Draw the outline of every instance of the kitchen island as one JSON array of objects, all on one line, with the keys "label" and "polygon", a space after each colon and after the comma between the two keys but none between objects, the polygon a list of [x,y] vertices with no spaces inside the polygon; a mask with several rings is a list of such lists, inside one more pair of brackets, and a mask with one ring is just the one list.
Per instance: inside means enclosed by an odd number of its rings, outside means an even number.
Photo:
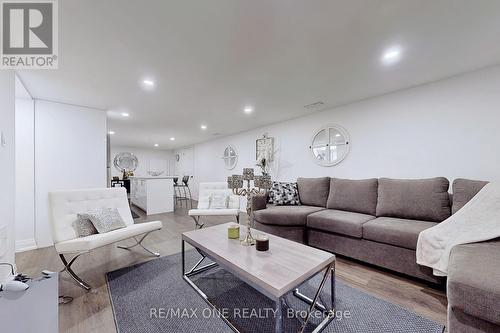
[{"label": "kitchen island", "polygon": [[150,176],[146,177],[135,177],[130,177],[131,187],[130,199],[131,203],[145,211],[147,215],[156,214],[174,211],[174,194],[173,179],[176,176],[164,176],[154,177]]}]

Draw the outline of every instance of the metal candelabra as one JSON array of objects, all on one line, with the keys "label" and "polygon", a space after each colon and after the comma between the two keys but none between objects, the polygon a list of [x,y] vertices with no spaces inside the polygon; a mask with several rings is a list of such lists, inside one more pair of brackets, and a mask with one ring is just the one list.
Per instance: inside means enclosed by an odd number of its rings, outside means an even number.
[{"label": "metal candelabra", "polygon": [[[234,194],[240,196],[246,196],[247,202],[246,212],[248,216],[247,229],[246,235],[241,242],[242,245],[247,246],[255,245],[255,240],[252,235],[251,228],[253,223],[252,202],[253,196],[260,194],[265,194],[271,186],[271,181],[270,176],[266,175],[260,176],[254,176],[254,169],[250,168],[243,168],[243,175],[234,175],[228,178],[228,187],[231,188]],[[251,184],[252,180],[254,184],[253,188]],[[244,181],[246,181],[246,188],[244,185]]]}]

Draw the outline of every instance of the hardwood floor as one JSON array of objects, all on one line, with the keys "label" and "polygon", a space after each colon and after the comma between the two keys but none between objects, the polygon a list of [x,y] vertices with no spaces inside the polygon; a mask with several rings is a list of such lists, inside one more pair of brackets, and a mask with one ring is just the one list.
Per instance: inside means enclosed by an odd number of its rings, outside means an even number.
[{"label": "hardwood floor", "polygon": [[[75,298],[71,303],[59,306],[59,332],[116,332],[114,320],[104,273],[152,259],[139,249],[132,251],[118,249],[114,244],[96,250],[79,258],[73,266],[74,270],[94,288],[88,293],[76,285],[65,272],[60,275],[59,295],[66,295]],[[370,294],[401,306],[429,319],[445,324],[447,300],[443,291],[434,289],[422,283],[409,279],[369,266],[343,258],[337,258],[336,276],[346,283]],[[180,233],[193,229],[195,225],[185,209],[178,209],[173,213],[153,215],[146,217],[137,209],[133,209],[142,216],[135,222],[161,220],[163,224],[163,229],[149,235],[143,243],[147,246],[158,251],[164,256],[180,252]],[[16,261],[19,271],[34,276],[40,275],[43,269],[58,271],[64,267],[53,247],[50,247],[16,254]],[[206,226],[227,222],[228,219],[213,217],[202,220]],[[129,239],[122,244],[134,242]]]}]

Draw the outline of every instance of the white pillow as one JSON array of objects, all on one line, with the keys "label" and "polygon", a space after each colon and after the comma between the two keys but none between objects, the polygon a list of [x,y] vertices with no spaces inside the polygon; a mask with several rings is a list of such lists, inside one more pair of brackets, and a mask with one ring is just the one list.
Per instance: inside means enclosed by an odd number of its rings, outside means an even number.
[{"label": "white pillow", "polygon": [[209,209],[227,209],[228,205],[229,197],[227,194],[223,193],[215,193],[210,195],[209,200]]}]

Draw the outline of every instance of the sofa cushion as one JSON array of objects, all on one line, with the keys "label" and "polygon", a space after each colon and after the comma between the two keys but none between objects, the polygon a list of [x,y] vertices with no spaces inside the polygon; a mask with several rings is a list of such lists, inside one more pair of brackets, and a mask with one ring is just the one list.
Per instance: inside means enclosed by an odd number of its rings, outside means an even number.
[{"label": "sofa cushion", "polygon": [[327,208],[372,215],[376,214],[377,199],[378,193],[378,181],[376,178],[372,179],[358,180],[352,180],[332,178],[330,184],[330,189],[327,204]]},{"label": "sofa cushion", "polygon": [[480,318],[493,323],[500,324],[500,252],[500,239],[495,241],[462,245],[454,247],[451,252],[449,264],[447,288],[448,302],[449,306],[453,309],[458,309],[469,315]]},{"label": "sofa cushion", "polygon": [[369,240],[401,247],[409,249],[416,250],[417,241],[420,232],[438,224],[439,223],[424,221],[412,220],[384,217],[380,217],[367,222],[362,226],[363,230],[363,238]]},{"label": "sofa cushion", "polygon": [[480,181],[464,179],[455,179],[452,185],[453,196],[452,213],[453,215],[460,209],[478,193],[488,182],[484,181]]},{"label": "sofa cushion", "polygon": [[329,193],[330,181],[330,177],[323,177],[321,178],[298,178],[297,182],[299,193],[300,200],[301,204],[305,205],[322,207],[326,207],[326,205]]},{"label": "sofa cushion", "polygon": [[306,217],[310,214],[324,209],[325,208],[310,206],[303,206],[269,206],[265,209],[253,212],[254,220],[262,224],[272,225],[295,226],[306,226]]},{"label": "sofa cushion", "polygon": [[327,209],[312,214],[307,217],[307,227],[329,232],[345,235],[353,237],[362,238],[362,225],[367,222],[375,218],[374,216],[357,213],[338,210]]},{"label": "sofa cushion", "polygon": [[376,212],[376,216],[393,217],[427,221],[440,222],[448,218],[451,214],[450,200],[448,192],[449,182],[446,178],[437,178],[413,180],[405,179],[396,179],[380,178],[378,184],[378,200]]}]

